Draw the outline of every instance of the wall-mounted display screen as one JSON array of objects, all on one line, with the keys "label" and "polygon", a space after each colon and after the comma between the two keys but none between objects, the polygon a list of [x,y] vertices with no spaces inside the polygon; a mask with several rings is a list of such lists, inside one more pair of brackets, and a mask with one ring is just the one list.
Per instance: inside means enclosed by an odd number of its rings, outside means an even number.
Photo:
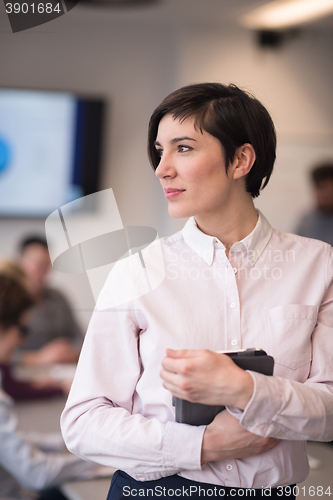
[{"label": "wall-mounted display screen", "polygon": [[33,217],[44,217],[60,206],[82,196],[98,191],[101,156],[103,119],[105,104],[101,99],[84,98],[73,93],[8,89],[0,89],[0,216]]}]

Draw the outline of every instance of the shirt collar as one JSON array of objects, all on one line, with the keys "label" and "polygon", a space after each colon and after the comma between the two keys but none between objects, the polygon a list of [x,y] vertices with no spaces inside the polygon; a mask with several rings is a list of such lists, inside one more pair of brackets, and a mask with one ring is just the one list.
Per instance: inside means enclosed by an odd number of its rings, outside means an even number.
[{"label": "shirt collar", "polygon": [[[229,255],[234,252],[245,250],[247,255],[247,259],[253,267],[268,243],[273,230],[270,224],[261,212],[257,210],[258,216],[258,220],[256,225],[252,232],[239,242],[234,243],[230,250]],[[212,264],[214,257],[214,250],[217,242],[220,247],[225,248],[223,244],[215,237],[204,234],[197,226],[194,217],[191,217],[186,223],[182,231],[183,236],[185,241],[191,249],[199,255],[208,265]]]}]

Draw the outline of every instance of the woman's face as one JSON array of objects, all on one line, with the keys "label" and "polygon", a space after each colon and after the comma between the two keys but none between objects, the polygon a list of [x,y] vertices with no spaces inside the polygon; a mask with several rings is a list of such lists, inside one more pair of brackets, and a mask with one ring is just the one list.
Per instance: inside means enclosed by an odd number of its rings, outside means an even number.
[{"label": "woman's face", "polygon": [[194,128],[194,119],[188,118],[182,122],[178,119],[174,120],[171,114],[167,114],[160,121],[155,144],[156,149],[161,158],[160,162],[156,170],[156,174],[159,179],[164,190],[165,196],[169,203],[169,214],[176,219],[195,215],[198,223],[200,216],[212,215],[216,212],[220,212],[227,203],[231,190],[232,181],[226,174],[224,155],[220,141],[208,133]]},{"label": "woman's face", "polygon": [[37,243],[34,243],[25,248],[20,258],[20,264],[27,277],[27,285],[33,295],[39,295],[44,290],[51,267],[51,263],[48,251],[45,247]]}]

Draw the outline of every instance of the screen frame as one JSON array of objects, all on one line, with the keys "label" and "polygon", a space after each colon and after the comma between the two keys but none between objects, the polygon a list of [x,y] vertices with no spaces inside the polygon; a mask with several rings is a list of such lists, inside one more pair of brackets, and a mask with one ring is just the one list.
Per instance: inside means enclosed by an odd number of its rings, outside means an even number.
[{"label": "screen frame", "polygon": [[[101,189],[101,176],[104,162],[105,148],[105,135],[107,110],[109,106],[109,99],[100,93],[88,93],[70,89],[58,89],[31,87],[0,86],[0,91],[8,91],[29,92],[45,94],[68,94],[74,97],[77,103],[77,107],[76,124],[82,118],[81,126],[76,126],[74,141],[73,176],[74,180],[78,182],[81,192],[80,197],[95,193]],[[0,208],[0,219],[19,220],[43,220],[50,214],[48,212],[38,214],[26,213],[23,211],[19,213],[2,212]]]}]

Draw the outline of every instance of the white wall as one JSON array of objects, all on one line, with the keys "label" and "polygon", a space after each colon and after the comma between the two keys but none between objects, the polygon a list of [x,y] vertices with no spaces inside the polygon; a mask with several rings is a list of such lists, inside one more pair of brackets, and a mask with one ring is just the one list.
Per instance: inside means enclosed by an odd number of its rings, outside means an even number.
[{"label": "white wall", "polygon": [[[178,15],[179,0],[171,3],[169,16],[163,16],[159,8],[126,11],[77,7],[67,15],[39,28],[15,34],[11,33],[1,5],[0,10],[0,86],[71,90],[101,95],[110,101],[105,140],[105,164],[102,188],[113,187],[124,225],[152,225],[163,235],[173,233],[183,222],[170,220],[157,180],[151,172],[146,155],[146,127],[151,112],[165,95],[182,84],[209,80],[235,83],[253,92],[269,109],[275,121],[280,141],[280,160],[270,184],[257,202],[275,226],[283,230],[292,230],[299,214],[310,205],[311,201],[304,174],[318,154],[333,156],[333,102],[332,95],[333,67],[332,63],[333,37],[328,29],[318,30],[314,28],[277,51],[262,51],[255,45],[252,34],[226,22],[218,27],[205,19],[205,26],[186,25],[186,17]],[[52,278],[69,292],[82,324],[86,324],[94,302],[85,275],[63,275],[58,273]],[[43,228],[43,220],[0,219],[0,256],[11,256],[20,234]]]}]

